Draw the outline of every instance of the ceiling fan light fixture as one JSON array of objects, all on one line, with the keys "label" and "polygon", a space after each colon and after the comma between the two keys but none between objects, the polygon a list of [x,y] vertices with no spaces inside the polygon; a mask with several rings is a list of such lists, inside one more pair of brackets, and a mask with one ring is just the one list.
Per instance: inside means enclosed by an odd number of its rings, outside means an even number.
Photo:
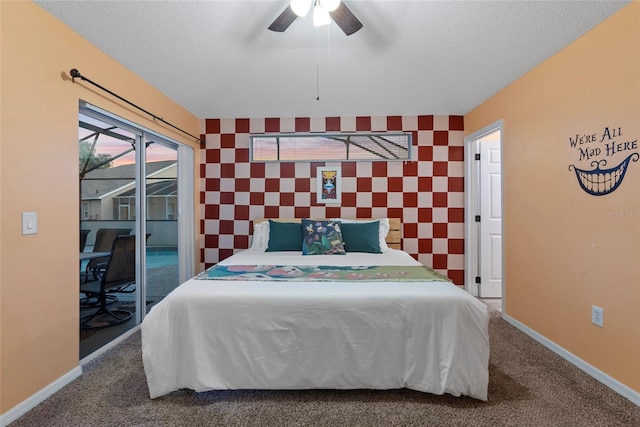
[{"label": "ceiling fan light fixture", "polygon": [[312,4],[314,8],[313,19],[313,25],[317,27],[329,25],[332,20],[343,31],[345,35],[350,36],[361,29],[363,25],[342,0],[289,0],[285,8],[268,27],[269,30],[276,32],[284,32],[298,17],[302,17],[307,14]]},{"label": "ceiling fan light fixture", "polygon": [[340,4],[340,0],[320,0],[320,3],[323,8],[329,12],[332,12],[336,10]]},{"label": "ceiling fan light fixture", "polygon": [[330,16],[328,11],[316,0],[314,8],[313,17],[313,25],[317,27],[319,26],[330,25]]},{"label": "ceiling fan light fixture", "polygon": [[302,17],[306,16],[310,8],[312,1],[313,0],[291,0],[290,5],[290,6],[293,11],[297,16]]}]

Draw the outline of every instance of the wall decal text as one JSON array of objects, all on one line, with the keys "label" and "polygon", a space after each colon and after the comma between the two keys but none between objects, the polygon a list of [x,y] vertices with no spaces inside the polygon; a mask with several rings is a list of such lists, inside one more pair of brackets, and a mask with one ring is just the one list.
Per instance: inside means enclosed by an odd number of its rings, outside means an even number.
[{"label": "wall decal text", "polygon": [[[637,162],[640,157],[638,150],[638,139],[626,138],[621,127],[604,127],[603,131],[590,133],[578,133],[574,136],[569,137],[570,148],[574,149],[578,157],[577,162],[589,162],[590,170],[571,164],[568,169],[574,171],[579,185],[586,193],[596,196],[601,196],[612,193],[620,186],[631,162]],[[610,168],[604,168],[608,164],[607,159],[621,153],[626,157],[615,166]]]}]

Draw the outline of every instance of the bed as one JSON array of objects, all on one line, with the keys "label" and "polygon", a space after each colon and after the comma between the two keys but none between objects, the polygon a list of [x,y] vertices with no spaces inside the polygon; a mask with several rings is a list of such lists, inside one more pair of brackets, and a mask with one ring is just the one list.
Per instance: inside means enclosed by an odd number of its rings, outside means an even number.
[{"label": "bed", "polygon": [[[143,362],[151,399],[185,388],[198,392],[227,389],[391,389],[406,388],[436,394],[464,395],[487,401],[489,344],[487,307],[443,276],[419,263],[398,246],[399,228],[395,220],[334,220],[255,221],[252,248],[238,252],[182,284],[150,310],[141,325]],[[333,245],[328,252],[321,254],[313,251],[322,246]],[[342,253],[334,247],[342,245]]]}]

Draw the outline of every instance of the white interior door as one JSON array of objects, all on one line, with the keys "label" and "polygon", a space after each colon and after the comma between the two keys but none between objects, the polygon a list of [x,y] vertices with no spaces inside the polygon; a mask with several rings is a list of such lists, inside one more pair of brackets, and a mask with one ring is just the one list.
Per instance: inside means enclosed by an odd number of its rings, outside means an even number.
[{"label": "white interior door", "polygon": [[501,148],[500,133],[496,132],[483,138],[479,141],[480,157],[480,193],[479,202],[480,212],[479,235],[479,274],[480,280],[478,292],[478,296],[484,298],[502,298],[502,226],[501,222],[502,206],[501,175]]}]

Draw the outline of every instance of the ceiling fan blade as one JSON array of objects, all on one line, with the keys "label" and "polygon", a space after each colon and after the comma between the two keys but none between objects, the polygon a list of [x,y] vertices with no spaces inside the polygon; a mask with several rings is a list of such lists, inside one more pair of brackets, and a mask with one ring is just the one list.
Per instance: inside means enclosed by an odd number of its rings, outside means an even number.
[{"label": "ceiling fan blade", "polygon": [[277,32],[284,32],[293,22],[297,17],[297,16],[293,11],[290,6],[287,6],[285,10],[278,16],[268,28],[269,30]]},{"label": "ceiling fan blade", "polygon": [[344,33],[348,36],[356,32],[361,29],[363,25],[355,16],[351,11],[345,4],[344,1],[341,1],[337,9],[330,13],[331,16],[335,23],[342,29]]}]

